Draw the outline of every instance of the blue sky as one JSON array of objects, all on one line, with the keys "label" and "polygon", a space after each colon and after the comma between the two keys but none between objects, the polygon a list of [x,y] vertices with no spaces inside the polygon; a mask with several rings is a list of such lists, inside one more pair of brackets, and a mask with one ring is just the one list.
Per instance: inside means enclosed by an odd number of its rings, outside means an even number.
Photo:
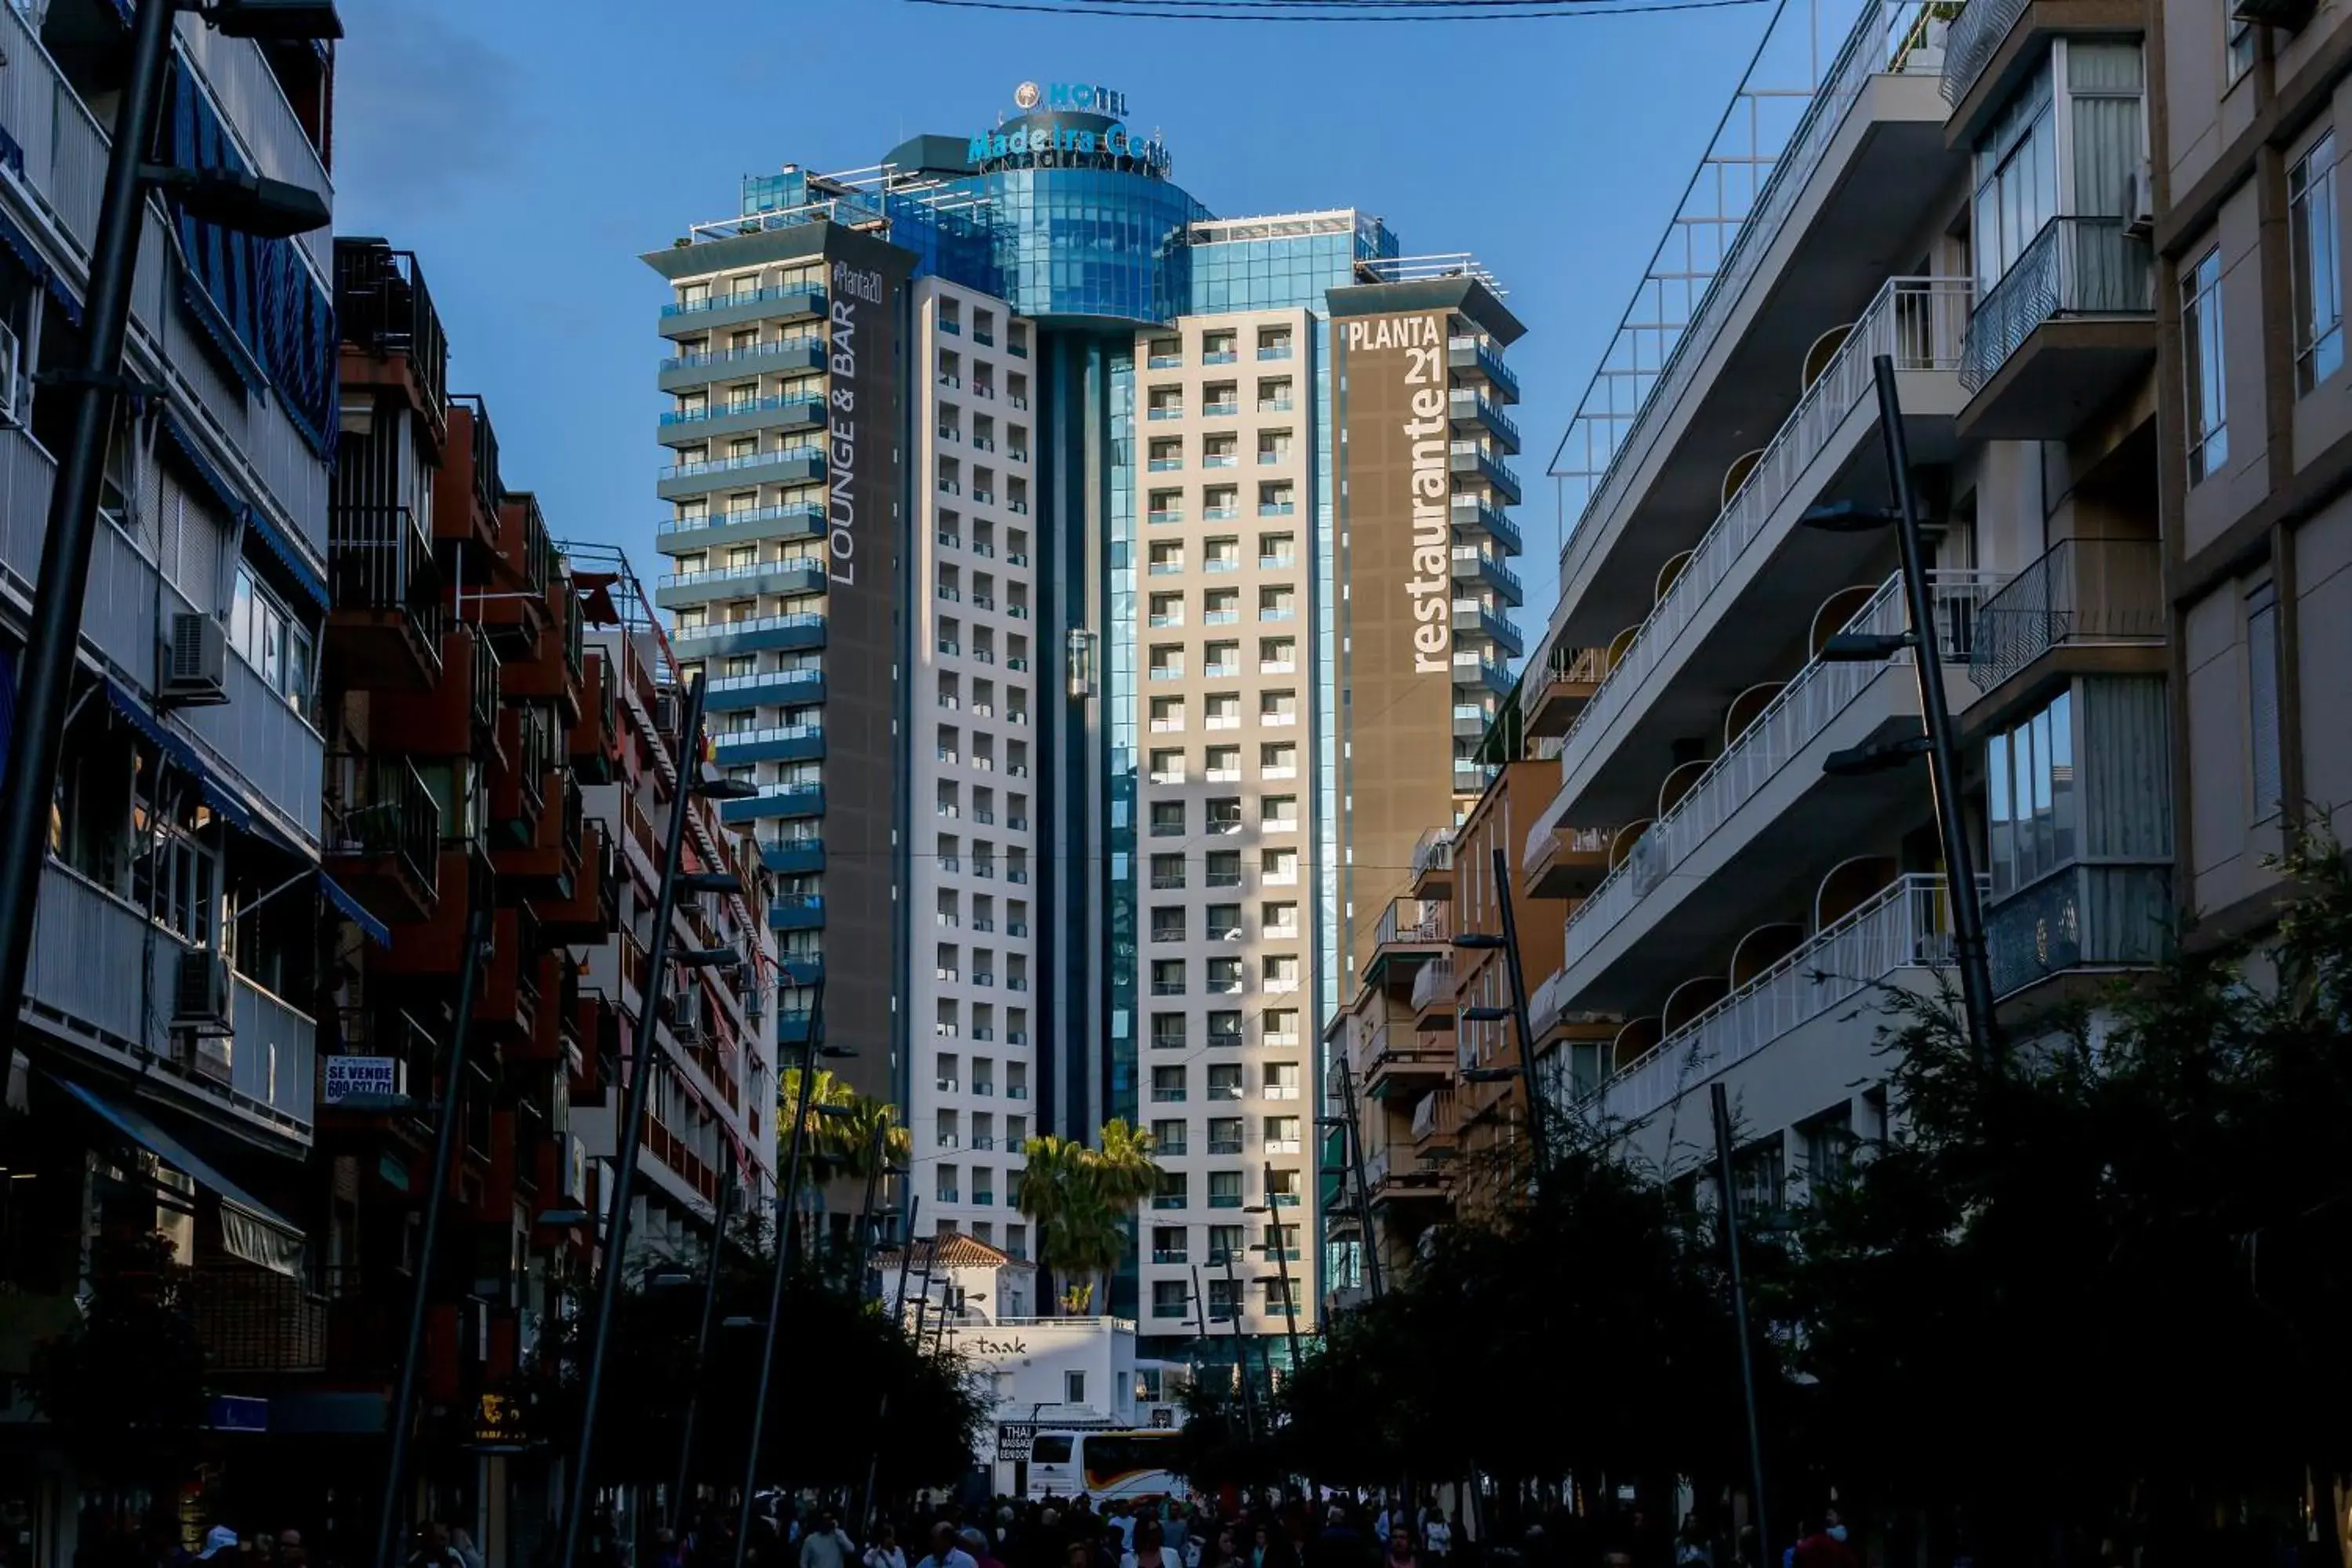
[{"label": "blue sky", "polygon": [[452,385],[489,398],[509,484],[539,491],[557,535],[620,543],[652,574],[658,280],[635,257],[734,208],[739,176],[793,161],[817,169],[864,166],[918,130],[967,134],[992,121],[1021,79],[1096,80],[1126,91],[1132,123],[1167,135],[1180,182],[1221,215],[1354,205],[1385,216],[1410,252],[1471,250],[1499,275],[1530,334],[1512,352],[1523,383],[1529,626],[1552,597],[1558,521],[1545,465],[1769,17],[1769,5],[1577,19],[1331,26],[1105,19],[957,10],[892,0],[344,0],[335,153],[339,231],[380,235],[418,252],[453,342]]}]

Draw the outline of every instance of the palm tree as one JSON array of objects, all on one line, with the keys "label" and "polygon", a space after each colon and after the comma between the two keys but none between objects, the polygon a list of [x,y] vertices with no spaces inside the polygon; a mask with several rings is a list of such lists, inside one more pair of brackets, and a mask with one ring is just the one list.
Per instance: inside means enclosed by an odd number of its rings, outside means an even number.
[{"label": "palm tree", "polygon": [[[828,1068],[816,1068],[811,1082],[806,1119],[803,1127],[803,1152],[805,1156],[842,1155],[843,1131],[848,1119],[827,1114],[824,1107],[848,1107],[856,1098],[849,1085]],[[777,1121],[780,1143],[791,1138],[793,1120],[800,1103],[801,1068],[786,1068],[779,1074]]]},{"label": "palm tree", "polygon": [[898,1121],[897,1106],[886,1099],[852,1093],[845,1101],[849,1115],[828,1119],[828,1136],[837,1140],[845,1174],[862,1179],[891,1165],[903,1165],[911,1160],[913,1144],[910,1130]]},{"label": "palm tree", "polygon": [[1024,1166],[1015,1190],[1015,1204],[1036,1229],[1040,1269],[1045,1276],[1040,1300],[1056,1300],[1051,1287],[1055,1275],[1061,1275],[1077,1299],[1090,1298],[1097,1277],[1116,1267],[1129,1240],[1128,1226],[1143,1199],[1156,1190],[1160,1177],[1149,1136],[1119,1118],[1104,1127],[1099,1150],[1055,1136],[1031,1137],[1024,1145]]}]

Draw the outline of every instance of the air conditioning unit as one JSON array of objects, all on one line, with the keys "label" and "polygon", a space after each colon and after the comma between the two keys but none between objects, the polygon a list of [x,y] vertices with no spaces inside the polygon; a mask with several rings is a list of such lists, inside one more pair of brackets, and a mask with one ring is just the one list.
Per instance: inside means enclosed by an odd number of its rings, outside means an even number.
[{"label": "air conditioning unit", "polygon": [[225,1033],[231,1028],[231,995],[228,966],[225,959],[210,950],[199,950],[181,953],[176,970],[172,1023],[174,1028],[193,1028],[200,1032]]},{"label": "air conditioning unit", "polygon": [[698,985],[689,980],[681,988],[675,990],[669,999],[669,1017],[672,1033],[680,1037],[699,1037],[705,1026],[705,998]]},{"label": "air conditioning unit", "polygon": [[159,699],[163,703],[184,706],[222,704],[229,700],[226,686],[226,632],[221,623],[207,614],[179,611],[169,617],[168,639],[163,650],[163,667],[159,683]]},{"label": "air conditioning unit", "polygon": [[584,1205],[587,1194],[587,1155],[583,1141],[578,1136],[570,1137],[562,1194],[566,1201]]},{"label": "air conditioning unit", "polygon": [[2137,169],[2126,178],[2124,231],[2127,237],[2141,239],[2152,238],[2154,228],[2154,206],[2151,165],[2144,160]]}]

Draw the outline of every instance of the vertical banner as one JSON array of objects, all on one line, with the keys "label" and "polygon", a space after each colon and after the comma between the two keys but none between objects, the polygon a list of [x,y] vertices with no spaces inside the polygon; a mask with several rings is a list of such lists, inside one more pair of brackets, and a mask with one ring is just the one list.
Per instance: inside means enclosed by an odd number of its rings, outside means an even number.
[{"label": "vertical banner", "polygon": [[1347,743],[1343,891],[1349,906],[1348,943],[1360,973],[1383,911],[1410,887],[1411,851],[1424,830],[1452,821],[1452,582],[1445,312],[1426,310],[1336,318],[1333,323],[1340,437],[1337,466],[1342,487],[1342,734]]},{"label": "vertical banner", "polygon": [[827,1039],[859,1051],[839,1072],[862,1093],[890,1098],[895,984],[894,830],[898,816],[898,711],[901,563],[909,550],[898,463],[905,416],[901,331],[912,258],[908,252],[835,226],[827,234],[827,650],[825,654],[825,1016]]}]

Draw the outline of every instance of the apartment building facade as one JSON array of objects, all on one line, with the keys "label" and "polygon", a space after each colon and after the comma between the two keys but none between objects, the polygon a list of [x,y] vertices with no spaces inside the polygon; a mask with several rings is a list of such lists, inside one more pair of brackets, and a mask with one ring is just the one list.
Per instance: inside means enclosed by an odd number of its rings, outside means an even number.
[{"label": "apartment building facade", "polygon": [[[143,389],[109,452],[23,1016],[11,1022],[0,1110],[0,1510],[28,1523],[35,1561],[70,1562],[81,1521],[72,1461],[21,1395],[34,1342],[76,1323],[79,1292],[159,1232],[200,1289],[233,1279],[264,1289],[292,1287],[305,1269],[305,1175],[323,1131],[317,1063],[331,1004],[318,931],[350,894],[321,875],[324,696],[319,684],[331,552],[329,521],[337,417],[332,254],[325,230],[267,242],[201,224],[157,195],[141,211],[125,373]],[[120,89],[108,64],[128,25],[119,6],[58,0],[0,7],[0,130],[8,149],[0,195],[0,678],[15,685],[69,406],[45,376],[79,364],[111,115]],[[175,23],[161,162],[256,171],[332,198],[327,155],[332,75],[329,50],[224,37],[192,11]]]},{"label": "apartment building facade", "polygon": [[2172,784],[2182,800],[2176,895],[2202,931],[2223,935],[2261,931],[2284,888],[2265,858],[2352,796],[2352,732],[2326,696],[2344,659],[2344,611],[2352,605],[2352,501],[2347,501],[2342,321],[2345,214],[2336,169],[2346,79],[2347,16],[2341,5],[2231,6],[2164,4],[2149,28],[2159,361],[2158,463],[2172,637],[2172,723],[2181,739]]},{"label": "apartment building facade", "polygon": [[[745,181],[740,211],[646,258],[668,281],[666,440],[751,440],[741,454],[695,445],[692,463],[730,463],[704,498],[664,479],[680,659],[763,658],[766,623],[796,616],[822,684],[826,749],[805,833],[823,841],[783,940],[813,956],[843,950],[840,900],[877,897],[895,924],[854,949],[897,1010],[875,1016],[860,1086],[905,1105],[917,1142],[918,1231],[949,1227],[1023,1258],[1036,1245],[1014,1203],[1024,1138],[1045,1131],[1088,1139],[1113,1115],[1154,1132],[1169,1181],[1142,1215],[1134,1263],[1097,1306],[1141,1321],[1146,1342],[1182,1342],[1199,1324],[1193,1272],[1233,1254],[1250,1334],[1286,1328],[1276,1257],[1248,1249],[1249,1213],[1297,1208],[1307,1226],[1320,1029],[1388,903],[1403,892],[1422,801],[1450,806],[1478,733],[1456,711],[1496,710],[1517,653],[1512,382],[1501,352],[1521,331],[1475,263],[1404,258],[1381,222],[1354,209],[1220,220],[1171,180],[1165,146],[1128,132],[1100,89],[1024,85],[1013,117],[978,138],[917,136],[855,179],[785,171]],[[884,582],[894,639],[884,664],[895,763],[856,790],[835,782],[844,596]],[[1402,658],[1412,715],[1349,729],[1349,594],[1381,585],[1361,636]],[[805,599],[751,597],[698,574],[769,571],[772,508],[818,505]],[[824,450],[783,489],[739,483],[794,435],[756,405],[813,406],[823,385]],[[1352,434],[1370,496],[1375,425],[1406,422],[1378,502],[1350,500]],[[822,320],[830,343],[794,350],[800,392],[747,372]],[[1374,324],[1363,348],[1364,425],[1351,431],[1343,317]],[[1442,607],[1413,684],[1413,596]],[[1064,236],[1081,219],[1117,237],[1078,254]],[[1415,538],[1413,438],[1433,487]],[[843,1038],[836,968],[827,980],[828,1037]],[[1205,1302],[1213,1320],[1230,1308],[1222,1279]],[[845,532],[840,472],[856,474]],[[1313,1238],[1282,1237],[1309,1269]]]},{"label": "apartment building facade", "polygon": [[[1523,841],[1522,873],[1569,896],[1558,969],[1530,982],[1559,1110],[1610,1129],[1628,1152],[1669,1179],[1687,1179],[1712,1150],[1706,1087],[1724,1080],[1736,1110],[1745,1196],[1764,1206],[1842,1171],[1855,1143],[1885,1129],[1879,987],[1928,988],[1951,962],[1950,897],[1923,770],[1879,766],[1872,750],[1921,732],[1916,657],[1930,658],[1964,733],[1964,814],[1982,880],[1995,989],[2011,1034],[2029,1038],[2042,1003],[2162,952],[2174,893],[2173,709],[2158,496],[2159,311],[2147,191],[2149,25],[2137,8],[1971,2],[1962,8],[1873,4],[1835,15],[1781,13],[1745,94],[1810,41],[1826,65],[1784,143],[1750,148],[1728,127],[1710,162],[1769,153],[1771,173],[1736,211],[1696,183],[1677,226],[1716,225],[1721,258],[1677,313],[1646,288],[1608,363],[1553,460],[1568,521],[1559,609],[1521,692],[1523,733],[1558,760],[1559,789]],[[1908,631],[1891,534],[1852,517],[1891,499],[1872,362],[1889,355],[1927,538],[1936,628],[1888,659],[1856,662],[1833,635]],[[1681,265],[1671,240],[1653,272]]]}]

